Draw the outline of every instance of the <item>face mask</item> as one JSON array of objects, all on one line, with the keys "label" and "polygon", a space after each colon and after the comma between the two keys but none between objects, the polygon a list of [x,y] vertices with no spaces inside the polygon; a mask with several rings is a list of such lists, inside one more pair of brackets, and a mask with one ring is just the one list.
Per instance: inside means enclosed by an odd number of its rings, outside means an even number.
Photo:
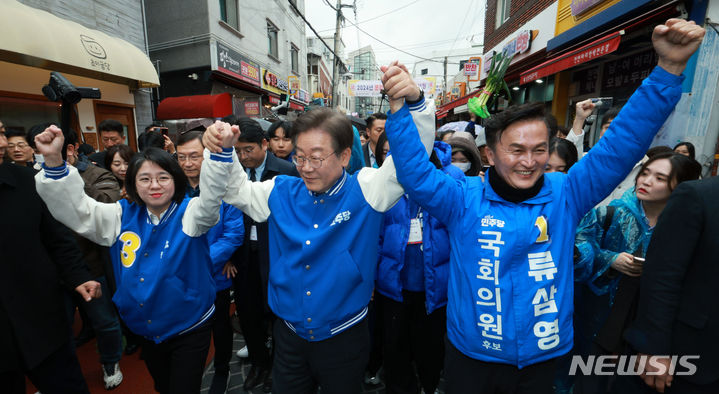
[{"label": "face mask", "polygon": [[44,163],[44,158],[42,154],[34,154],[34,158],[36,163]]},{"label": "face mask", "polygon": [[471,167],[471,163],[466,163],[456,162],[451,163],[461,170],[466,173],[470,168]]}]

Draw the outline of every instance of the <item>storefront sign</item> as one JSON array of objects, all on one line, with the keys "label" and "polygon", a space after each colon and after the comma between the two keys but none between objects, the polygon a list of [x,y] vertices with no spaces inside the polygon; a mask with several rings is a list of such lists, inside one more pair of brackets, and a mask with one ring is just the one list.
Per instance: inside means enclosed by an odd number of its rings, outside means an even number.
[{"label": "storefront sign", "polygon": [[528,30],[524,30],[519,33],[513,40],[509,42],[504,46],[502,51],[505,56],[510,56],[523,53],[529,50],[531,43],[532,35],[532,31]]},{"label": "storefront sign", "polygon": [[468,62],[464,64],[464,75],[472,77],[476,76],[479,72],[479,64],[474,62]]},{"label": "storefront sign", "polygon": [[415,83],[422,89],[426,97],[434,97],[436,90],[436,77],[419,77],[414,79]]},{"label": "storefront sign", "polygon": [[248,116],[259,116],[260,114],[260,107],[258,102],[254,101],[245,101],[244,104],[245,115]]},{"label": "storefront sign", "polygon": [[602,83],[602,92],[605,92],[619,89],[630,92],[639,87],[643,79],[647,77],[657,63],[658,59],[655,50],[650,49],[616,60],[605,62]]},{"label": "storefront sign", "polygon": [[289,105],[290,109],[296,110],[299,111],[304,111],[304,106],[293,102],[290,102]]},{"label": "storefront sign", "polygon": [[306,90],[300,89],[299,88],[298,94],[296,98],[302,102],[304,103],[308,103],[310,100],[310,94]]},{"label": "storefront sign", "polygon": [[221,72],[232,76],[255,86],[260,86],[260,68],[253,62],[238,53],[219,43],[217,43],[217,70]]},{"label": "storefront sign", "polygon": [[572,0],[571,5],[571,11],[572,15],[576,17],[582,15],[596,5],[601,3],[606,0]]},{"label": "storefront sign", "polygon": [[524,84],[538,79],[595,59],[610,53],[616,51],[621,41],[621,36],[625,31],[621,31],[605,37],[587,45],[573,52],[571,52],[541,64],[521,74],[520,80],[520,84]]},{"label": "storefront sign", "polygon": [[268,70],[263,68],[262,71],[263,76],[262,81],[262,88],[280,94],[285,93],[289,90],[289,86],[286,80],[282,78]]},{"label": "storefront sign", "polygon": [[300,87],[300,81],[298,77],[293,75],[288,77],[288,83],[291,94],[298,94]]}]

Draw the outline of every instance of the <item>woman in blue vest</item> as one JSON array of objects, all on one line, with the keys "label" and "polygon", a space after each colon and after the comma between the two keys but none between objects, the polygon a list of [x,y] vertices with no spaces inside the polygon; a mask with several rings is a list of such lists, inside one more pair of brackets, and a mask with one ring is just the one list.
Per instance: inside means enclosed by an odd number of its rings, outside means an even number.
[{"label": "woman in blue vest", "polygon": [[[624,352],[622,336],[625,326],[633,320],[639,289],[639,280],[644,262],[644,256],[657,220],[674,188],[683,181],[698,179],[702,167],[694,160],[676,153],[670,152],[656,155],[643,164],[635,180],[635,187],[606,206],[595,208],[584,217],[577,228],[575,244],[580,255],[575,262],[575,310],[574,318],[575,337],[573,354],[585,356],[592,354],[615,354]],[[576,378],[574,393],[598,393],[607,391],[608,380],[606,376],[580,376]]]},{"label": "woman in blue vest", "polygon": [[110,204],[96,202],[84,194],[82,181],[76,170],[64,162],[61,155],[64,142],[62,131],[53,125],[36,137],[36,145],[46,159],[43,169],[36,177],[37,189],[54,217],[71,229],[94,242],[110,248],[117,289],[113,299],[121,316],[131,330],[144,338],[143,357],[158,391],[164,393],[199,391],[209,345],[214,307],[215,291],[210,254],[206,233],[218,221],[221,196],[225,189],[231,163],[232,146],[239,133],[237,129],[230,131],[229,125],[220,124],[223,147],[230,147],[217,154],[204,153],[211,159],[203,161],[200,184],[204,191],[198,198],[185,198],[187,179],[179,165],[168,153],[156,148],[149,148],[133,157],[127,171],[125,187],[132,202],[125,200]]},{"label": "woman in blue vest", "polygon": [[[434,393],[439,381],[444,359],[444,338],[446,330],[446,312],[450,249],[449,239],[446,227],[421,209],[419,205],[404,195],[393,208],[385,213],[383,228],[381,232],[375,296],[377,302],[381,303],[383,334],[386,387],[388,393],[404,393],[417,392]],[[452,165],[451,147],[443,142],[435,142],[430,160],[436,167],[455,179],[465,178],[463,171]],[[380,166],[386,152],[383,142],[387,138],[382,134],[379,139],[375,155]],[[416,377],[413,362],[416,366],[419,383]]]}]

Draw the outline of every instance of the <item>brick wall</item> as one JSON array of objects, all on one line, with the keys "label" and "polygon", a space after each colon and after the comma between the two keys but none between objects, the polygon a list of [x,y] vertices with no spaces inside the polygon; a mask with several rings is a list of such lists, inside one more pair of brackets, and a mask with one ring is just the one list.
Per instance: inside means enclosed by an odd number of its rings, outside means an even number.
[{"label": "brick wall", "polygon": [[484,45],[485,53],[493,48],[503,40],[514,33],[530,20],[556,1],[557,0],[506,0],[511,2],[509,19],[498,28],[495,29],[497,6],[498,0],[488,0],[485,17],[485,24]]}]

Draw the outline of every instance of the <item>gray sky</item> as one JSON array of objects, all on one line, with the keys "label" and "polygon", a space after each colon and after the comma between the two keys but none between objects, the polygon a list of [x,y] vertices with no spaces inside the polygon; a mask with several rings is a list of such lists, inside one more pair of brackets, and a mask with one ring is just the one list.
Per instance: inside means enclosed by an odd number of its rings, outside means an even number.
[{"label": "gray sky", "polygon": [[[451,49],[466,48],[482,43],[483,39],[484,0],[356,0],[357,10],[356,20],[353,8],[342,8],[347,21],[341,31],[343,41],[346,47],[345,55],[351,51],[367,45],[371,45],[379,65],[386,64],[393,60],[397,59],[411,67],[417,58],[400,52],[380,43],[349,24],[359,22],[359,27],[375,37],[391,45],[415,55],[426,57],[432,56],[432,51],[447,51]],[[312,26],[323,36],[333,36],[335,27],[335,11],[323,0],[305,0],[305,14]],[[308,27],[305,32],[308,37],[315,35]],[[354,0],[342,0],[343,4],[352,5]],[[326,0],[334,6],[338,0]],[[481,46],[476,52],[482,53]],[[332,43],[327,41],[332,48]]]}]

